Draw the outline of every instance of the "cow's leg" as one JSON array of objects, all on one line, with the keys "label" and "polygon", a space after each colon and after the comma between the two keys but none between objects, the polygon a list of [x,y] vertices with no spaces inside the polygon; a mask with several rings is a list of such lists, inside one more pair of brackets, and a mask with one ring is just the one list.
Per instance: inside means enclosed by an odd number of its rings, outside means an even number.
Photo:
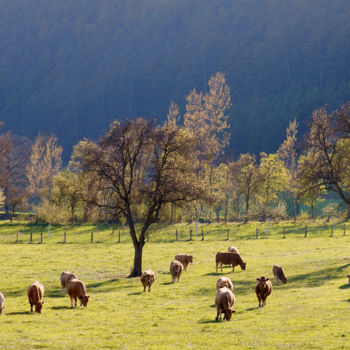
[{"label": "cow's leg", "polygon": [[146,285],[144,285],[144,293],[146,290]]},{"label": "cow's leg", "polygon": [[31,311],[32,313],[33,311],[33,305],[30,301]]},{"label": "cow's leg", "polygon": [[221,273],[223,270],[223,263],[221,263]]},{"label": "cow's leg", "polygon": [[70,297],[71,305],[72,308],[73,306],[73,299],[74,298]]},{"label": "cow's leg", "polygon": [[150,292],[151,286],[150,284],[148,287],[148,292]]},{"label": "cow's leg", "polygon": [[[216,274],[218,271],[218,263],[216,263]],[[350,280],[349,278],[349,282],[350,284]]]},{"label": "cow's leg", "polygon": [[235,267],[232,263],[232,272],[234,272],[234,269]]},{"label": "cow's leg", "polygon": [[77,305],[77,299],[78,298],[74,297],[75,301],[75,308]]},{"label": "cow's leg", "polygon": [[259,295],[258,298],[259,303],[258,307],[261,307],[261,299]]}]

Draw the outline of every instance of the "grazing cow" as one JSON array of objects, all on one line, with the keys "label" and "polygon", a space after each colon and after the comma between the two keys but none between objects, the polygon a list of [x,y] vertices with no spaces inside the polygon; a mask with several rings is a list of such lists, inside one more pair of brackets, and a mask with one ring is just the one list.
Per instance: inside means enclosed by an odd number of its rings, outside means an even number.
[{"label": "grazing cow", "polygon": [[234,267],[238,265],[240,265],[241,269],[244,270],[246,269],[246,263],[244,262],[239,254],[230,252],[218,252],[216,255],[216,273],[219,265],[221,266],[221,273],[222,271],[222,265],[232,265],[232,271],[234,271]]},{"label": "grazing cow", "polygon": [[233,290],[233,286],[232,282],[229,278],[225,277],[220,277],[217,281],[216,288],[219,289],[225,287],[226,287],[232,291]]},{"label": "grazing cow", "polygon": [[277,284],[279,284],[279,283],[281,280],[283,284],[287,284],[288,279],[287,278],[284,273],[282,266],[278,264],[276,264],[273,266],[273,270],[272,270]]},{"label": "grazing cow", "polygon": [[41,300],[44,294],[44,287],[40,282],[36,281],[30,285],[27,291],[27,293],[29,301],[31,308],[31,312],[33,312],[33,305],[35,305],[35,312],[40,313],[41,313],[43,303],[45,302]]},{"label": "grazing cow", "polygon": [[2,310],[6,307],[4,306],[5,304],[5,299],[3,294],[1,292],[0,294],[0,315],[2,314]]},{"label": "grazing cow", "polygon": [[64,292],[64,289],[67,289],[67,283],[72,279],[77,279],[76,275],[73,273],[67,272],[69,271],[65,271],[61,273],[60,278],[62,289]]},{"label": "grazing cow", "polygon": [[181,262],[183,266],[185,271],[187,270],[187,265],[188,267],[189,263],[193,263],[193,259],[192,255],[181,254],[177,254],[174,259]]},{"label": "grazing cow", "polygon": [[183,266],[181,262],[176,260],[173,260],[170,265],[170,272],[172,277],[172,281],[173,283],[177,281],[179,281],[179,279],[183,270]]},{"label": "grazing cow", "polygon": [[268,277],[267,277],[261,276],[263,277],[257,278],[257,280],[258,282],[255,289],[257,297],[259,301],[259,307],[262,307],[266,305],[266,301],[267,297],[271,294],[272,289],[272,285],[271,282]]},{"label": "grazing cow", "polygon": [[239,254],[239,251],[236,247],[232,246],[228,248],[228,252],[231,252]]},{"label": "grazing cow", "polygon": [[216,307],[217,309],[217,313],[216,320],[221,320],[222,318],[221,314],[224,313],[224,320],[230,321],[231,319],[232,313],[236,311],[232,310],[232,308],[235,301],[235,297],[232,291],[226,287],[218,288],[215,300]]},{"label": "grazing cow", "polygon": [[350,275],[345,276],[349,278],[348,284],[349,283],[350,285]]},{"label": "grazing cow", "polygon": [[82,306],[87,307],[87,306],[90,296],[86,294],[86,288],[85,284],[81,280],[75,279],[70,279],[72,280],[68,281],[67,287],[68,293],[70,297],[71,303],[71,307],[73,307],[73,298],[75,301],[75,308],[77,305],[77,299],[81,300],[80,301],[80,306]]},{"label": "grazing cow", "polygon": [[150,292],[151,287],[154,282],[155,277],[155,273],[152,270],[148,269],[142,273],[140,280],[141,278],[141,283],[143,284],[144,288],[144,293],[146,290],[146,286],[148,286],[148,291]]}]

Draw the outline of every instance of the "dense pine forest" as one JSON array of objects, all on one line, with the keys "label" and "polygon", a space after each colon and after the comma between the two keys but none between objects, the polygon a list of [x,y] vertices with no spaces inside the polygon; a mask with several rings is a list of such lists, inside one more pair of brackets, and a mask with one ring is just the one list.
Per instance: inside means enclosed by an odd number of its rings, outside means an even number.
[{"label": "dense pine forest", "polygon": [[263,0],[212,1],[208,0],[178,1],[163,0],[95,1],[2,0],[0,4],[0,28],[2,35],[0,39],[0,118],[5,124],[3,131],[11,130],[15,133],[34,139],[40,130],[45,133],[55,132],[64,149],[64,158],[68,161],[73,145],[84,137],[95,138],[105,133],[112,120],[141,116],[149,120],[156,117],[161,121],[165,120],[171,100],[179,105],[181,116],[185,113],[186,97],[193,88],[206,94],[208,79],[217,72],[223,72],[231,89],[232,106],[228,112],[228,122],[231,126],[230,153],[236,160],[241,152],[274,152],[283,140],[285,131],[290,120],[297,119],[301,135],[305,128],[303,121],[311,116],[313,110],[324,105],[331,111],[349,99],[350,83],[350,50],[349,31],[350,3],[346,0],[324,1],[299,0],[291,1]]}]

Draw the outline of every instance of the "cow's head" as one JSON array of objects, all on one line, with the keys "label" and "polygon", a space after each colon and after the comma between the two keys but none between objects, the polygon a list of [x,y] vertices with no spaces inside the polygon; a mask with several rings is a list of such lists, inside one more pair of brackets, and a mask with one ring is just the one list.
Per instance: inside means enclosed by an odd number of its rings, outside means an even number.
[{"label": "cow's head", "polygon": [[286,278],[288,277],[282,276],[282,282],[285,284],[287,284],[288,279]]},{"label": "cow's head", "polygon": [[261,286],[264,287],[265,287],[266,283],[269,279],[270,278],[266,277],[262,276],[263,277],[257,278],[257,281],[259,281]]},{"label": "cow's head", "polygon": [[35,312],[40,313],[41,313],[42,307],[45,302],[43,301],[39,301],[35,306]]},{"label": "cow's head", "polygon": [[242,270],[246,270],[246,264],[244,261],[244,263],[240,265],[240,266]]},{"label": "cow's head", "polygon": [[80,299],[82,303],[83,306],[86,307],[87,307],[88,302],[90,297],[89,295],[85,295],[85,296],[80,297]]},{"label": "cow's head", "polygon": [[231,309],[226,309],[225,312],[225,319],[228,321],[230,321],[232,316],[232,313],[236,312]]},{"label": "cow's head", "polygon": [[192,263],[193,263],[193,258],[190,254],[189,258],[189,262]]}]

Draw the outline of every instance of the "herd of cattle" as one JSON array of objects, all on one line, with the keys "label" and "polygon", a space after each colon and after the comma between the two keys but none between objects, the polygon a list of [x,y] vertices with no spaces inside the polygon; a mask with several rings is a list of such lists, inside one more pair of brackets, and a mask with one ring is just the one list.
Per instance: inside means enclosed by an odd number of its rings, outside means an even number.
[{"label": "herd of cattle", "polygon": [[[215,301],[217,312],[216,320],[222,319],[222,314],[224,314],[224,320],[231,320],[232,314],[236,311],[232,310],[235,300],[232,281],[226,277],[220,277],[217,282],[216,287],[217,291]],[[67,291],[69,295],[72,308],[74,300],[77,307],[77,299],[80,299],[80,306],[87,306],[90,297],[86,292],[86,287],[83,281],[79,280],[74,273],[66,271],[61,273],[60,278],[62,289]],[[246,264],[242,259],[236,247],[229,247],[228,252],[218,252],[216,255],[216,273],[219,265],[222,272],[222,265],[231,265],[234,272],[234,267],[239,265],[243,271],[246,269]],[[183,270],[187,270],[188,265],[193,262],[193,256],[184,254],[177,254],[170,265],[170,272],[173,284],[179,280]],[[30,285],[27,291],[31,312],[33,312],[33,306],[35,306],[35,312],[41,313],[42,307],[44,303],[42,300],[44,293],[44,287],[40,282],[36,281]],[[255,290],[259,303],[259,307],[265,306],[267,297],[271,294],[272,286],[270,279],[262,275],[258,280]],[[152,270],[148,269],[141,275],[141,281],[145,293],[147,286],[149,293],[155,280],[155,274]],[[286,284],[287,280],[281,265],[275,264],[272,271],[277,284],[281,283]],[[0,293],[0,315],[4,309],[5,301],[4,294]],[[347,276],[350,284],[350,275]]]}]

